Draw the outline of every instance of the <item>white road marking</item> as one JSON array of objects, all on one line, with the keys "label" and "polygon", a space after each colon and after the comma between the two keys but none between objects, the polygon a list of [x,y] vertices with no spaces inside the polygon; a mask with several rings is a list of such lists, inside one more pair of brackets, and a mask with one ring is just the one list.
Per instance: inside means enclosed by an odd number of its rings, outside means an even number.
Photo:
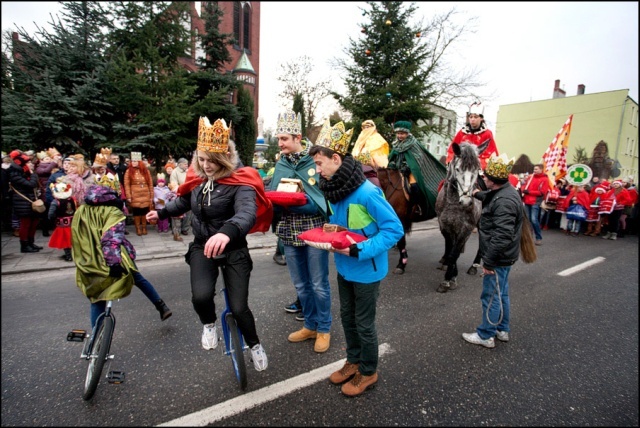
[{"label": "white road marking", "polygon": [[[289,379],[285,380],[261,389],[237,397],[227,401],[188,415],[163,423],[157,426],[204,426],[234,415],[264,403],[271,401],[322,380],[328,381],[328,377],[335,371],[340,369],[346,360],[342,359],[335,362]],[[387,343],[379,344],[379,358],[392,350]]]},{"label": "white road marking", "polygon": [[577,272],[585,269],[596,264],[603,262],[606,259],[603,257],[597,257],[587,261],[573,267],[560,272],[556,275],[563,276],[568,276]]}]

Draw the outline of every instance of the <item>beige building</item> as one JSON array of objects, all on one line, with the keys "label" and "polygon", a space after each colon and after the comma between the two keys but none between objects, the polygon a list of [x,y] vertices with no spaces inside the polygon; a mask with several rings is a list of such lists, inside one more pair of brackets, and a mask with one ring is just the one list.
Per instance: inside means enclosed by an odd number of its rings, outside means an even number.
[{"label": "beige building", "polygon": [[588,94],[584,94],[585,86],[579,84],[576,96],[566,96],[565,91],[560,88],[560,81],[556,79],[552,99],[499,106],[496,123],[495,138],[500,153],[504,152],[516,158],[525,153],[535,163],[541,163],[543,155],[569,116],[573,113],[573,119],[567,155],[567,165],[573,165],[577,147],[584,148],[588,157],[591,157],[595,146],[601,141],[607,142],[608,156],[619,163],[619,173],[611,178],[634,177],[634,181],[638,183],[638,134],[639,104],[630,97],[628,89]]},{"label": "beige building", "polygon": [[[429,123],[430,126],[435,126],[437,132],[432,132],[422,138],[421,143],[438,161],[442,156],[446,156],[447,150],[457,131],[456,126],[456,122],[457,116],[455,111],[446,109],[436,105],[431,105],[430,109],[434,114]],[[420,121],[418,124],[424,127],[424,123]]]}]

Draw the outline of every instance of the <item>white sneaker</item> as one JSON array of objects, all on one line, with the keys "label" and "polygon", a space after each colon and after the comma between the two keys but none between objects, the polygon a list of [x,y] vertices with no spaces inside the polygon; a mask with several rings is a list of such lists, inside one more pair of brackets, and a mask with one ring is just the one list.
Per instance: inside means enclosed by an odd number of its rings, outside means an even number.
[{"label": "white sneaker", "polygon": [[505,331],[497,331],[496,335],[496,339],[497,339],[503,342],[508,342],[509,340],[509,332]]},{"label": "white sneaker", "polygon": [[268,366],[268,359],[265,351],[261,344],[257,344],[251,348],[251,352],[252,358],[254,364],[254,368],[258,371],[264,371]]},{"label": "white sneaker", "polygon": [[470,343],[479,345],[483,346],[487,348],[495,348],[495,342],[493,337],[485,340],[480,338],[476,331],[473,333],[463,333],[462,335],[463,339]]},{"label": "white sneaker", "polygon": [[215,323],[210,324],[205,324],[203,328],[203,332],[201,341],[203,349],[208,350],[215,349],[218,345],[218,341],[219,341],[217,329]]}]

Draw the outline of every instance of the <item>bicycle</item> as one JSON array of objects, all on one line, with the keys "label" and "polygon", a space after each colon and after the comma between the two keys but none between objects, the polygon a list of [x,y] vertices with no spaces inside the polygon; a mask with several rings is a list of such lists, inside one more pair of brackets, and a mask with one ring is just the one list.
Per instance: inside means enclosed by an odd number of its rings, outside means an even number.
[{"label": "bicycle", "polygon": [[[67,336],[67,341],[80,342],[86,342],[80,357],[89,362],[84,384],[83,397],[84,400],[90,400],[94,395],[101,377],[105,362],[113,360],[115,355],[109,353],[111,345],[116,322],[115,316],[112,310],[112,305],[113,301],[108,301],[104,312],[98,316],[91,335],[87,334],[86,330],[73,329]],[[109,371],[106,377],[109,383],[116,384],[124,383],[125,377],[125,373],[121,371]]]},{"label": "bicycle", "polygon": [[243,353],[249,348],[244,343],[242,333],[230,308],[226,286],[225,278],[226,260],[226,255],[222,254],[214,257],[214,260],[220,262],[220,267],[223,284],[222,292],[225,302],[225,307],[220,316],[225,347],[222,353],[231,357],[233,367],[235,375],[241,389],[244,391],[247,386],[247,379],[246,366]]}]

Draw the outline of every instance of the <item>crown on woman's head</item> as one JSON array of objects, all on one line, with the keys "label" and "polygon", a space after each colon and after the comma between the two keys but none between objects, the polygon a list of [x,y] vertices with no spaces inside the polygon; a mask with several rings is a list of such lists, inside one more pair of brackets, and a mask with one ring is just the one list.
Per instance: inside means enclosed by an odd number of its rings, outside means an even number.
[{"label": "crown on woman's head", "polygon": [[343,155],[347,153],[350,141],[353,135],[353,129],[345,131],[345,124],[341,121],[336,124],[332,127],[329,126],[329,119],[327,119],[324,124],[316,142],[316,145],[326,147]]},{"label": "crown on woman's head", "polygon": [[197,150],[206,152],[221,153],[227,153],[228,147],[230,127],[228,128],[224,119],[217,119],[212,126],[206,116],[204,117],[200,117],[198,131]]},{"label": "crown on woman's head", "polygon": [[291,110],[287,111],[278,115],[276,130],[276,135],[281,134],[302,135],[302,129],[301,114],[299,113],[297,114]]},{"label": "crown on woman's head", "polygon": [[101,148],[101,154],[105,156],[108,160],[112,153],[112,149],[110,148]]}]

